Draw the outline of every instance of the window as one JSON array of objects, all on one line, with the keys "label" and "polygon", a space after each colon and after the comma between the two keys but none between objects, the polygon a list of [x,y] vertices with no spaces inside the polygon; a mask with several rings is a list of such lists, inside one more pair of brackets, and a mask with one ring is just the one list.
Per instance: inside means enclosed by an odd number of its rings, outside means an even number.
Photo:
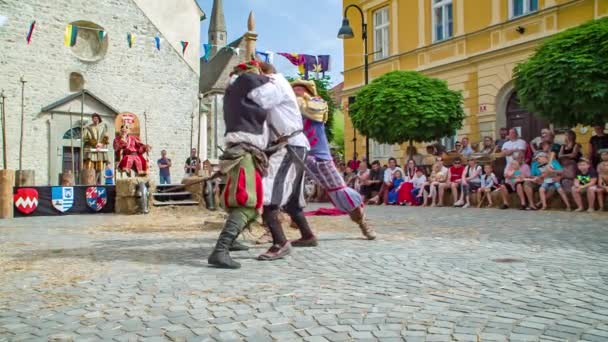
[{"label": "window", "polygon": [[394,145],[386,144],[381,144],[372,139],[370,139],[371,151],[371,158],[372,160],[387,159],[391,157],[396,157],[393,155],[394,151]]},{"label": "window", "polygon": [[81,91],[84,89],[84,79],[82,75],[80,73],[76,72],[72,72],[70,75],[69,80],[69,86],[70,92],[74,92]]},{"label": "window", "polygon": [[432,10],[433,26],[433,41],[435,42],[440,41],[451,38],[453,35],[453,7],[452,0],[433,0]]},{"label": "window", "polygon": [[538,0],[510,0],[510,6],[511,18],[522,16],[538,10]]},{"label": "window", "polygon": [[377,60],[389,57],[389,15],[388,8],[383,8],[374,12],[373,18],[374,18],[373,25],[374,23],[374,49],[375,55],[374,59]]}]

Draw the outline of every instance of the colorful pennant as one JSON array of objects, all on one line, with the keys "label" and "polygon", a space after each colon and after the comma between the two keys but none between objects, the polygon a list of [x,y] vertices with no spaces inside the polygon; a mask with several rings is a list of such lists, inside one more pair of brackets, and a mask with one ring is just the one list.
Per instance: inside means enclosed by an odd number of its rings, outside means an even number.
[{"label": "colorful pennant", "polygon": [[330,59],[330,55],[319,55],[318,57],[317,55],[318,61],[318,63],[321,69],[320,72],[324,73],[328,71],[329,71]]},{"label": "colorful pennant", "polygon": [[185,53],[189,44],[189,42],[185,41],[180,41],[182,48],[182,55],[185,55]]},{"label": "colorful pennant", "polygon": [[161,40],[159,36],[158,35],[154,37],[155,44],[155,48],[159,51],[160,51],[160,46]]},{"label": "colorful pennant", "polygon": [[68,47],[72,47],[76,44],[77,38],[78,27],[74,25],[70,24],[69,23],[66,27],[64,38],[64,45]]},{"label": "colorful pennant", "polygon": [[273,61],[274,53],[270,51],[264,51],[256,50],[256,55],[260,57],[264,62],[269,63],[273,63]]},{"label": "colorful pennant", "polygon": [[127,33],[127,41],[129,49],[130,47],[131,49],[134,44],[135,40],[135,35],[131,33]]},{"label": "colorful pennant", "polygon": [[26,39],[28,46],[31,42],[33,33],[36,25],[36,21],[33,21],[30,25],[26,38]]},{"label": "colorful pennant", "polygon": [[107,33],[105,31],[101,30],[99,31],[98,32],[98,38],[100,42],[104,42],[103,41],[107,35]]},{"label": "colorful pennant", "polygon": [[209,61],[212,47],[212,45],[208,44],[203,44],[204,54],[203,59],[207,62]]},{"label": "colorful pennant", "polygon": [[295,53],[291,53],[279,52],[277,54],[282,56],[288,59],[293,65],[298,66],[302,65],[304,62],[303,56],[299,54]]}]

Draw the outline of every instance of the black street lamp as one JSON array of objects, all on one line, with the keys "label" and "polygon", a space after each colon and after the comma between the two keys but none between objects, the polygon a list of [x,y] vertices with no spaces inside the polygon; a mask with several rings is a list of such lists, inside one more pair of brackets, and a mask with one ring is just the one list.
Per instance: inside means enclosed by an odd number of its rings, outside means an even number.
[{"label": "black street lamp", "polygon": [[[345,8],[341,27],[338,33],[338,39],[349,39],[354,38],[355,35],[347,17],[347,13],[349,9],[353,7],[357,9],[361,16],[362,28],[362,37],[364,44],[364,75],[365,85],[367,85],[369,80],[369,63],[368,59],[369,55],[368,52],[367,29],[367,25],[365,22],[365,17],[362,9],[358,5],[351,4]],[[366,150],[366,158],[368,163],[370,162],[369,155],[369,137],[366,136],[366,142],[365,140]],[[355,145],[355,152],[356,150],[356,132],[354,129]]]}]

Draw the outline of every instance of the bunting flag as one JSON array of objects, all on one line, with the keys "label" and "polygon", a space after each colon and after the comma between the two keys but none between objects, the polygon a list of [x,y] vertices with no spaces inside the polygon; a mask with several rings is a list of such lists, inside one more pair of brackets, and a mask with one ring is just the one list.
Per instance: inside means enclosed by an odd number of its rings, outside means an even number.
[{"label": "bunting flag", "polygon": [[68,47],[72,47],[76,44],[78,28],[77,26],[70,24],[69,23],[66,27],[64,38],[64,45]]},{"label": "bunting flag", "polygon": [[160,51],[160,45],[161,41],[159,36],[158,35],[154,37],[155,44],[155,48],[159,51]]},{"label": "bunting flag", "polygon": [[228,46],[224,47],[228,49],[233,53],[233,55],[239,56],[240,54],[240,48],[236,48]]},{"label": "bunting flag", "polygon": [[105,31],[101,30],[99,31],[98,32],[98,38],[100,42],[104,42],[103,41],[107,35],[107,33]]},{"label": "bunting flag", "polygon": [[8,21],[8,17],[1,15],[0,16],[0,27],[4,26]]},{"label": "bunting flag", "polygon": [[302,55],[304,60],[303,64],[298,67],[300,67],[300,71],[304,74],[304,78],[307,79],[309,78],[309,72],[314,70],[317,63],[317,60],[316,56],[308,55]]},{"label": "bunting flag", "polygon": [[303,65],[304,63],[303,56],[299,54],[293,53],[278,52],[277,54],[282,56],[288,59],[293,65],[298,66]]},{"label": "bunting flag", "polygon": [[274,53],[270,51],[264,51],[256,50],[256,55],[259,56],[260,59],[267,63],[273,63],[273,61]]},{"label": "bunting flag", "polygon": [[33,21],[30,25],[26,38],[26,39],[28,46],[31,42],[33,33],[36,25],[36,21]]},{"label": "bunting flag", "polygon": [[212,45],[208,44],[203,44],[204,54],[203,59],[207,62],[209,61],[212,47]]},{"label": "bunting flag", "polygon": [[189,44],[189,42],[185,41],[181,41],[180,44],[181,42],[182,50],[182,55],[185,55],[185,53]]},{"label": "bunting flag", "polygon": [[127,33],[127,39],[128,47],[131,48],[133,47],[135,40],[135,35],[131,33]]},{"label": "bunting flag", "polygon": [[321,55],[317,56],[319,67],[320,65],[320,72],[324,73],[328,71],[329,71],[330,59],[330,55]]}]

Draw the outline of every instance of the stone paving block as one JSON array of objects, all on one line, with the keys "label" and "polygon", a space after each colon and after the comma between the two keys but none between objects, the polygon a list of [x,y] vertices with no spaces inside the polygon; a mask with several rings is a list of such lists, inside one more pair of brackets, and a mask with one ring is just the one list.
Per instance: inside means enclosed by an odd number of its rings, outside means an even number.
[{"label": "stone paving block", "polygon": [[452,341],[452,337],[449,335],[448,335],[428,334],[426,337],[426,341],[429,342],[448,342]]},{"label": "stone paving block", "polygon": [[374,337],[370,331],[354,331],[352,332],[349,333],[350,337],[356,340],[359,339],[373,339]]}]

